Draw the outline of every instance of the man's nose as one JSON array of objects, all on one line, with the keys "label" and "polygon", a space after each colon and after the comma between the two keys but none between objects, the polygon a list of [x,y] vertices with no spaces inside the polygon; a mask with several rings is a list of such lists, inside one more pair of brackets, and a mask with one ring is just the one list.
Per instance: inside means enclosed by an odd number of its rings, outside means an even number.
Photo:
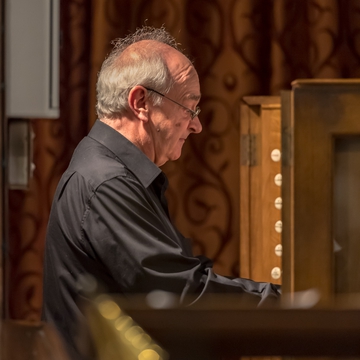
[{"label": "man's nose", "polygon": [[195,118],[190,121],[189,126],[190,130],[194,133],[200,133],[202,130],[202,125],[198,116],[195,117]]}]

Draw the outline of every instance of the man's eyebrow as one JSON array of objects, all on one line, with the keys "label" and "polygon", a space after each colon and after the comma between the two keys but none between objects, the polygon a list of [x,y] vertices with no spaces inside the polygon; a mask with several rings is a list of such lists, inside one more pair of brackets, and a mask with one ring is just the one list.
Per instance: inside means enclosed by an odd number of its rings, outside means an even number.
[{"label": "man's eyebrow", "polygon": [[199,101],[201,99],[201,95],[189,94],[185,96],[185,98],[190,100]]}]

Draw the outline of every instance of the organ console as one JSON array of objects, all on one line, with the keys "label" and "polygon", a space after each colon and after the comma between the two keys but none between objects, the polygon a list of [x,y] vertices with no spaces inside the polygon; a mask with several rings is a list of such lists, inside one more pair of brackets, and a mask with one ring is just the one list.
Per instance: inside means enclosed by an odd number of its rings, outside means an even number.
[{"label": "organ console", "polygon": [[280,97],[245,97],[241,105],[240,148],[241,153],[240,176],[240,275],[258,280],[282,283],[283,293],[290,293],[315,288],[319,291],[323,302],[339,294],[359,293],[360,289],[360,263],[358,259],[360,252],[360,223],[357,218],[360,211],[360,101],[360,79],[302,80],[293,81],[291,90],[282,92]]}]

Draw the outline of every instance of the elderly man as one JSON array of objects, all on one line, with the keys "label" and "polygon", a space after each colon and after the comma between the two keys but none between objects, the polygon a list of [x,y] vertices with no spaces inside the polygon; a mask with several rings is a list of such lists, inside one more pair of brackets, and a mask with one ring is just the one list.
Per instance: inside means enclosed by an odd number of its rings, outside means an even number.
[{"label": "elderly man", "polygon": [[78,280],[82,275],[91,274],[109,293],[133,294],[148,293],[154,290],[162,290],[178,294],[184,300],[188,294],[196,298],[212,292],[239,293],[258,303],[269,298],[275,298],[279,295],[275,285],[237,278],[231,279],[213,273],[211,261],[204,257],[193,257],[189,240],[183,237],[170,221],[165,194],[167,179],[159,167],[168,161],[179,159],[184,144],[189,135],[201,132],[202,126],[198,118],[200,94],[199,78],[192,62],[178,50],[175,40],[163,29],[144,27],[124,39],[117,41],[113,51],[103,64],[97,81],[97,112],[99,118],[89,133],[80,143],[74,153],[70,164],[60,181],[55,194],[47,231],[44,277],[44,318],[53,323],[63,336],[70,348],[74,348],[75,320],[81,313],[77,305],[78,293]]}]

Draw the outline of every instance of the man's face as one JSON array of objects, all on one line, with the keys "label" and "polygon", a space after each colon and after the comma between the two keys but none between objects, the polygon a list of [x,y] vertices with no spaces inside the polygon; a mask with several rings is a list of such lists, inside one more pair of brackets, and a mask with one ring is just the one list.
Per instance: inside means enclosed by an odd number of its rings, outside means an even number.
[{"label": "man's face", "polygon": [[[202,126],[198,117],[192,119],[190,114],[187,110],[164,97],[161,104],[154,109],[152,118],[154,127],[153,137],[155,154],[155,162],[159,167],[169,160],[175,160],[179,158],[186,139],[192,133],[198,133],[202,131]],[[198,76],[192,64],[182,54],[178,53],[179,59],[174,56],[170,61],[169,68],[172,73],[176,83],[170,92],[165,96],[194,111],[200,99],[200,88]]]}]

